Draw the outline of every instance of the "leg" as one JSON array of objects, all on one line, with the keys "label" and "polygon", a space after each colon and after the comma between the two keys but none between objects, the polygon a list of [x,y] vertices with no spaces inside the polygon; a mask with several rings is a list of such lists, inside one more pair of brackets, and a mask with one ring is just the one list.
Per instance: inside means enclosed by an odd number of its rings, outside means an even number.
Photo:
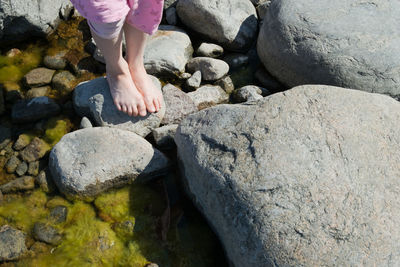
[{"label": "leg", "polygon": [[128,63],[132,78],[139,91],[143,96],[146,107],[149,112],[154,112],[159,111],[163,102],[163,97],[161,92],[155,86],[150,78],[146,72],[143,61],[143,57],[147,34],[145,32],[141,31],[127,23],[125,23],[124,28],[126,44],[126,58]]},{"label": "leg", "polygon": [[[88,21],[94,39],[98,47],[104,56],[106,64],[107,79],[114,102],[118,110],[122,111],[132,116],[132,115],[137,116],[138,114],[142,116],[146,116],[146,108],[142,96],[137,89],[136,86],[132,80],[128,64],[122,56],[122,32],[121,28],[125,20],[123,20],[118,23],[101,24]],[[112,30],[112,35],[109,30],[110,26]]]}]

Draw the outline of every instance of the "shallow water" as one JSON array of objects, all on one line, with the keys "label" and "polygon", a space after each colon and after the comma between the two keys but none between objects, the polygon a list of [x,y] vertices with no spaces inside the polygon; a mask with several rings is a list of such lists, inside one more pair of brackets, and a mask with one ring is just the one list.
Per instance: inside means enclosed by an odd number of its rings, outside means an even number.
[{"label": "shallow water", "polygon": [[[176,170],[147,184],[133,184],[122,188],[109,191],[97,197],[93,202],[71,201],[64,198],[58,191],[47,193],[36,185],[36,189],[23,192],[4,194],[0,207],[0,225],[8,224],[27,233],[26,243],[29,250],[20,260],[1,264],[0,266],[143,266],[152,262],[162,266],[227,266],[224,255],[218,240],[202,217],[182,192],[179,175]],[[72,64],[77,64],[90,56],[84,49],[89,39],[85,22],[80,19],[75,19],[68,22],[63,22],[55,33],[46,40],[35,40],[29,43],[15,45],[22,52],[11,57],[4,54],[9,49],[4,49],[0,57],[0,84],[9,89],[18,90],[24,94],[27,90],[20,79],[30,70],[41,66],[44,54],[54,54],[63,50],[69,50],[66,56]],[[44,140],[48,146],[48,152],[65,134],[78,128],[80,118],[70,114],[65,114],[42,121],[41,128],[37,124],[15,125],[10,124],[9,109],[0,119],[0,123],[11,126],[14,135],[12,141],[0,153],[0,185],[18,177],[14,174],[8,174],[3,166],[14,152],[11,148],[19,135],[23,134],[28,142],[36,136]],[[36,241],[32,233],[35,222],[42,222],[55,228],[62,236],[62,242],[56,246]],[[68,214],[65,222],[57,223],[50,218],[50,210],[59,205],[68,207]],[[51,90],[48,96],[63,104],[70,100],[71,95],[61,95],[55,90]],[[77,76],[77,82],[91,79],[104,74],[100,72],[85,72]],[[41,161],[41,170],[47,163],[47,155]],[[174,150],[169,154],[174,158]]]}]

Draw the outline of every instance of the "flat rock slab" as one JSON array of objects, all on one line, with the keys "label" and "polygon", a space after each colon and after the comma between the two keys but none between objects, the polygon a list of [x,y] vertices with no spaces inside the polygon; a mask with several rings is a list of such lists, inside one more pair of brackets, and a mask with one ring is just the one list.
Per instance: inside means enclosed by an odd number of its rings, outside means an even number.
[{"label": "flat rock slab", "polygon": [[49,161],[49,166],[50,172],[54,180],[60,191],[69,197],[76,197],[80,198],[93,197],[108,189],[122,186],[134,181],[145,181],[166,170],[169,165],[168,159],[148,142],[144,139],[136,134],[131,132],[109,127],[96,127],[92,128],[87,128],[68,133],[54,146],[50,154]]},{"label": "flat rock slab", "polygon": [[41,67],[42,68],[37,68],[30,71],[23,77],[23,80],[26,85],[30,87],[37,87],[45,85],[50,84],[50,83],[55,72],[55,70],[45,68]]},{"label": "flat rock slab", "polygon": [[400,262],[400,179],[400,103],[388,96],[335,87],[310,85],[299,87],[269,96],[256,102],[233,105],[219,105],[188,116],[179,126],[175,138],[186,190],[217,232],[231,262],[236,266],[394,266]]},{"label": "flat rock slab", "polygon": [[229,95],[219,86],[208,85],[204,85],[199,88],[195,91],[188,93],[187,96],[189,96],[195,104],[199,110],[213,106],[223,103],[227,103],[229,99]]},{"label": "flat rock slab", "polygon": [[250,1],[246,0],[180,0],[176,7],[178,16],[186,26],[195,31],[198,32],[229,50],[238,51],[246,51],[257,36],[257,28],[258,24],[256,10]]},{"label": "flat rock slab", "polygon": [[[92,120],[97,126],[103,126],[114,127],[126,130],[131,131],[141,136],[145,136],[150,133],[153,129],[158,127],[165,114],[165,104],[163,104],[161,110],[156,113],[148,113],[145,117],[135,116],[137,117],[131,116],[117,109],[113,101],[106,78],[102,77],[90,81],[81,83],[74,89],[73,96],[73,102],[76,113],[82,117],[86,116]],[[155,84],[161,91],[161,85],[157,78],[152,76]]]},{"label": "flat rock slab", "polygon": [[25,243],[25,234],[19,230],[15,229],[8,225],[3,225],[0,229],[0,261],[4,261],[15,260],[24,254],[27,250]]},{"label": "flat rock slab", "polygon": [[12,107],[11,118],[14,123],[23,123],[32,122],[44,118],[46,118],[60,114],[61,109],[59,105],[52,99],[45,96],[37,97],[30,99],[20,100],[15,103]]},{"label": "flat rock slab", "polygon": [[272,2],[265,17],[258,37],[257,48],[261,60],[268,71],[286,85],[290,87],[305,84],[327,84],[396,96],[400,95],[400,29],[399,25],[400,17],[400,2],[396,0],[379,1],[375,0],[368,1],[360,0],[351,1],[331,0],[314,1],[310,0],[282,0]]}]

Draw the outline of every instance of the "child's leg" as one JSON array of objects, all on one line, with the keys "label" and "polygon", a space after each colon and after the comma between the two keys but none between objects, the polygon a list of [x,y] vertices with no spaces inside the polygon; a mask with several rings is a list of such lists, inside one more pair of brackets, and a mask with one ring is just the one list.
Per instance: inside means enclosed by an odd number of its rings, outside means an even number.
[{"label": "child's leg", "polygon": [[146,107],[142,97],[132,79],[128,64],[122,56],[122,32],[121,28],[124,22],[124,21],[113,23],[98,23],[90,21],[89,25],[91,29],[92,35],[98,47],[104,56],[106,64],[107,81],[108,81],[112,97],[116,106],[120,111],[136,116],[140,113],[141,117],[146,115]]},{"label": "child's leg", "polygon": [[127,51],[126,57],[130,70],[132,78],[139,91],[143,96],[147,109],[150,112],[159,111],[163,103],[163,98],[162,94],[155,86],[147,74],[145,68],[144,69],[143,57],[147,34],[152,34],[156,31],[161,19],[163,7],[163,0],[140,0],[134,1],[130,0],[131,11],[128,13],[124,27],[125,36]]}]

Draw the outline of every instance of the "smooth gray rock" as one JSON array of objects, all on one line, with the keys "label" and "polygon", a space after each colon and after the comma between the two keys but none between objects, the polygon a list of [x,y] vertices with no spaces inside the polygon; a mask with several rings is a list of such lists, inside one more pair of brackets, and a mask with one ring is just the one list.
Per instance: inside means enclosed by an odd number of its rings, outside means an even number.
[{"label": "smooth gray rock", "polygon": [[36,68],[28,72],[23,78],[23,82],[29,87],[37,87],[45,85],[50,84],[50,83],[55,72],[55,70],[54,70],[41,67],[40,68]]},{"label": "smooth gray rock", "polygon": [[24,177],[17,178],[7,183],[0,186],[0,189],[2,193],[9,193],[19,191],[29,190],[34,188],[34,178],[30,176],[22,176]]},{"label": "smooth gray rock", "polygon": [[290,87],[303,84],[326,84],[339,86],[395,96],[400,95],[400,28],[397,24],[400,20],[400,1],[392,0],[381,1],[375,0],[368,1],[360,0],[349,1],[331,0],[314,1],[310,0],[282,0],[280,1],[273,1],[268,11],[258,37],[257,48],[260,58],[267,70],[281,82]]},{"label": "smooth gray rock", "polygon": [[200,57],[207,57],[216,58],[220,56],[224,53],[224,48],[216,44],[202,42],[196,51],[196,55]]},{"label": "smooth gray rock", "polygon": [[169,25],[171,25],[175,26],[177,23],[178,18],[177,16],[176,9],[175,7],[171,7],[165,10],[167,11],[165,11],[166,17],[166,21],[167,21]]},{"label": "smooth gray rock", "polygon": [[68,51],[67,50],[63,50],[54,54],[48,55],[45,56],[43,60],[43,64],[47,67],[51,69],[61,70],[67,67],[67,60],[64,58]]},{"label": "smooth gray rock", "polygon": [[59,105],[52,99],[45,96],[40,97],[36,97],[31,99],[17,101],[12,107],[11,117],[14,123],[23,123],[35,121],[43,118],[47,118],[53,116],[58,115],[61,109]]},{"label": "smooth gray rock", "polygon": [[90,121],[87,117],[83,117],[81,120],[80,125],[81,130],[83,128],[89,128],[93,127]]},{"label": "smooth gray rock", "polygon": [[176,7],[178,15],[182,22],[191,29],[222,45],[226,49],[234,51],[240,51],[247,50],[255,39],[257,34],[257,16],[255,8],[250,1],[246,0],[180,0]]},{"label": "smooth gray rock", "polygon": [[178,124],[169,124],[171,125],[166,125],[159,128],[154,129],[152,132],[155,141],[157,145],[158,146],[165,149],[166,148],[172,148],[175,146],[174,139],[174,135],[175,135]]},{"label": "smooth gray rock", "polygon": [[3,225],[0,229],[0,261],[4,261],[15,260],[24,254],[27,250],[25,243],[25,234],[22,232],[8,225]]},{"label": "smooth gray rock", "polygon": [[[151,130],[158,127],[165,114],[165,106],[163,103],[161,110],[156,113],[148,113],[145,117],[135,116],[137,117],[131,116],[117,109],[114,103],[110,92],[108,83],[104,77],[100,77],[93,80],[81,83],[73,90],[73,100],[74,108],[77,114],[82,117],[86,116],[98,126],[103,126],[114,127],[134,132],[141,136],[145,136],[151,132]],[[159,80],[153,77],[153,80],[157,87],[161,90]]]},{"label": "smooth gray rock", "polygon": [[152,145],[144,139],[133,132],[107,127],[95,127],[77,130],[64,135],[60,141],[54,146],[50,154],[49,161],[49,168],[53,179],[61,192],[68,197],[81,198],[92,197],[108,189],[122,186],[134,181],[145,181],[166,170],[169,166],[169,161],[162,153],[152,147]]},{"label": "smooth gray rock", "polygon": [[7,173],[14,173],[16,171],[17,167],[21,162],[19,158],[15,155],[12,155],[8,160],[5,166],[5,171],[6,169]]},{"label": "smooth gray rock", "polygon": [[21,176],[25,174],[28,170],[28,164],[24,161],[20,163],[17,167],[15,171],[18,176]]},{"label": "smooth gray rock", "polygon": [[334,87],[311,85],[296,88],[269,96],[260,101],[243,104],[217,106],[188,116],[179,126],[175,138],[186,190],[216,231],[231,262],[236,266],[394,266],[400,261],[400,209],[400,164],[400,103],[387,96]]},{"label": "smooth gray rock", "polygon": [[0,40],[3,42],[14,42],[23,40],[33,36],[43,36],[53,31],[60,21],[59,14],[66,18],[72,10],[72,3],[68,0],[32,0],[20,1],[0,0]]},{"label": "smooth gray rock", "polygon": [[62,236],[63,235],[59,234],[58,230],[53,227],[42,222],[36,222],[34,225],[33,229],[33,233],[36,240],[44,242],[53,245],[58,245],[62,240]]},{"label": "smooth gray rock", "polygon": [[188,79],[187,79],[185,83],[186,87],[192,90],[194,90],[198,88],[200,86],[201,82],[201,71],[199,70],[197,71],[195,71],[192,76]]},{"label": "smooth gray rock", "polygon": [[188,93],[187,95],[191,98],[199,110],[219,104],[223,103],[227,103],[229,99],[229,95],[219,86],[209,85],[204,85],[196,90],[196,91]]},{"label": "smooth gray rock", "polygon": [[179,124],[183,118],[185,118],[187,115],[198,111],[197,107],[191,98],[184,92],[171,84],[167,84],[162,88],[166,110],[165,115],[160,123],[164,124]]},{"label": "smooth gray rock", "polygon": [[178,76],[185,71],[185,66],[188,60],[192,57],[193,49],[190,38],[185,31],[177,27],[169,25],[160,25],[158,31],[147,39],[144,55],[144,63],[147,73],[154,75],[167,75],[180,77]]},{"label": "smooth gray rock", "polygon": [[226,75],[229,71],[229,65],[225,62],[221,60],[207,57],[196,57],[190,60],[189,60],[186,67],[189,72],[193,73],[199,70],[200,70],[202,75],[202,79],[206,81],[214,81],[219,79]]},{"label": "smooth gray rock", "polygon": [[240,88],[236,91],[234,95],[234,99],[239,102],[255,101],[263,98],[262,95],[263,89],[260,88],[260,87],[252,85],[248,85]]}]

